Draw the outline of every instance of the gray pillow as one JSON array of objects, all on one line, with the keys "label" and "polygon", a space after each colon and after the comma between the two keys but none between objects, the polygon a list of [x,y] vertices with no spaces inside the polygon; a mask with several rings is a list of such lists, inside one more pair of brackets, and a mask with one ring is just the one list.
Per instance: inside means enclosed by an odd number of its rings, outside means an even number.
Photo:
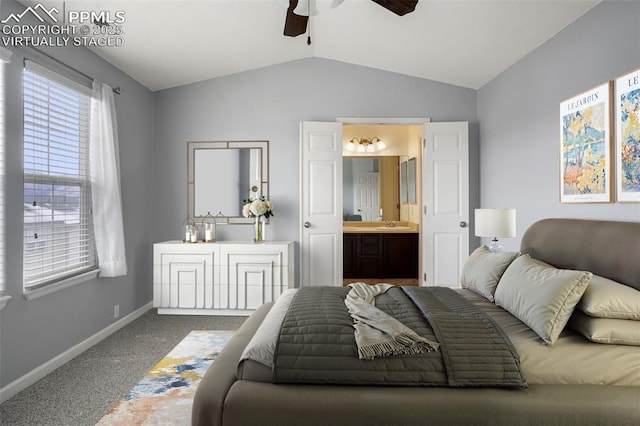
[{"label": "gray pillow", "polygon": [[626,319],[598,318],[591,317],[576,309],[569,322],[569,326],[574,330],[582,334],[590,340],[597,343],[631,345],[640,346],[640,322]]},{"label": "gray pillow", "polygon": [[492,252],[485,246],[481,246],[474,251],[469,257],[465,263],[461,277],[461,284],[462,288],[466,288],[484,297],[490,301],[494,302],[494,294],[499,280],[509,265],[519,254],[518,252]]},{"label": "gray pillow", "polygon": [[523,255],[514,260],[509,266],[499,281],[495,294],[495,303],[511,313],[527,325],[542,338],[545,343],[552,345],[556,340],[568,321],[576,305],[582,296],[592,276],[591,272],[558,269],[543,262],[533,259],[528,255]]},{"label": "gray pillow", "polygon": [[[593,317],[623,319],[640,320],[640,291],[619,283],[594,274],[582,298],[577,306],[577,308]],[[640,331],[640,322],[636,325]]]}]

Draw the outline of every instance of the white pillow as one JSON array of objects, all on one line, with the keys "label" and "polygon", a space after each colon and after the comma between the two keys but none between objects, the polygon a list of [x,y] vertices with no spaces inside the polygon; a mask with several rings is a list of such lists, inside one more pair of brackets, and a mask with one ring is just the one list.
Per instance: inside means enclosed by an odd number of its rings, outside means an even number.
[{"label": "white pillow", "polygon": [[568,321],[574,309],[584,292],[592,276],[591,272],[558,269],[543,262],[533,259],[528,255],[523,255],[514,260],[509,266],[500,280],[495,293],[495,303],[511,313],[527,325],[541,337],[546,344],[553,345]]},{"label": "white pillow", "polygon": [[[640,320],[640,290],[635,289],[600,276],[594,274],[582,298],[577,306],[577,308],[589,315],[594,317],[620,319]],[[637,327],[640,331],[640,322]]]},{"label": "white pillow", "polygon": [[461,284],[462,288],[466,288],[480,295],[493,302],[495,290],[499,280],[509,265],[519,254],[518,252],[492,252],[485,246],[481,246],[474,251],[469,257],[465,263],[461,277]]}]

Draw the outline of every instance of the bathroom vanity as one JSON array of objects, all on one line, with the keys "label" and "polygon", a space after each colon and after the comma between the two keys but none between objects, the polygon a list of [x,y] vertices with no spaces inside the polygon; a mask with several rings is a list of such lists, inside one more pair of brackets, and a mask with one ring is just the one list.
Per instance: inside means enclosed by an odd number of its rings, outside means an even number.
[{"label": "bathroom vanity", "polygon": [[359,278],[417,279],[419,266],[419,236],[417,224],[402,222],[387,223],[383,222],[345,222],[343,228],[343,276],[348,279]]}]

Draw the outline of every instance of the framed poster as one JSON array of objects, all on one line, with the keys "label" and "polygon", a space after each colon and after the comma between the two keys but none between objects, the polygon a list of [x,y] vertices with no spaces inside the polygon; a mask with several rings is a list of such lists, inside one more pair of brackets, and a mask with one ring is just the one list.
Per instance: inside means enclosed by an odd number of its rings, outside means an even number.
[{"label": "framed poster", "polygon": [[611,163],[612,134],[611,127],[611,103],[612,83],[607,83],[560,103],[560,173],[561,177],[560,183],[561,203],[610,202],[612,190]]},{"label": "framed poster", "polygon": [[640,202],[640,69],[616,79],[615,107],[616,111],[615,119],[616,129],[616,192],[618,201]]}]

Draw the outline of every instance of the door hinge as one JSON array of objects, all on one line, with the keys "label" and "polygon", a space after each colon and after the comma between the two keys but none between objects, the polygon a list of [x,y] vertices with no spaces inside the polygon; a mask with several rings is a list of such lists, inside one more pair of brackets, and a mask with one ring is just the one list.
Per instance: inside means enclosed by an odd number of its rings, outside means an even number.
[{"label": "door hinge", "polygon": [[424,213],[423,211],[424,216],[425,215],[427,214],[427,208],[425,205],[423,208]]},{"label": "door hinge", "polygon": [[423,280],[426,284],[427,278],[426,273],[423,273]]}]

